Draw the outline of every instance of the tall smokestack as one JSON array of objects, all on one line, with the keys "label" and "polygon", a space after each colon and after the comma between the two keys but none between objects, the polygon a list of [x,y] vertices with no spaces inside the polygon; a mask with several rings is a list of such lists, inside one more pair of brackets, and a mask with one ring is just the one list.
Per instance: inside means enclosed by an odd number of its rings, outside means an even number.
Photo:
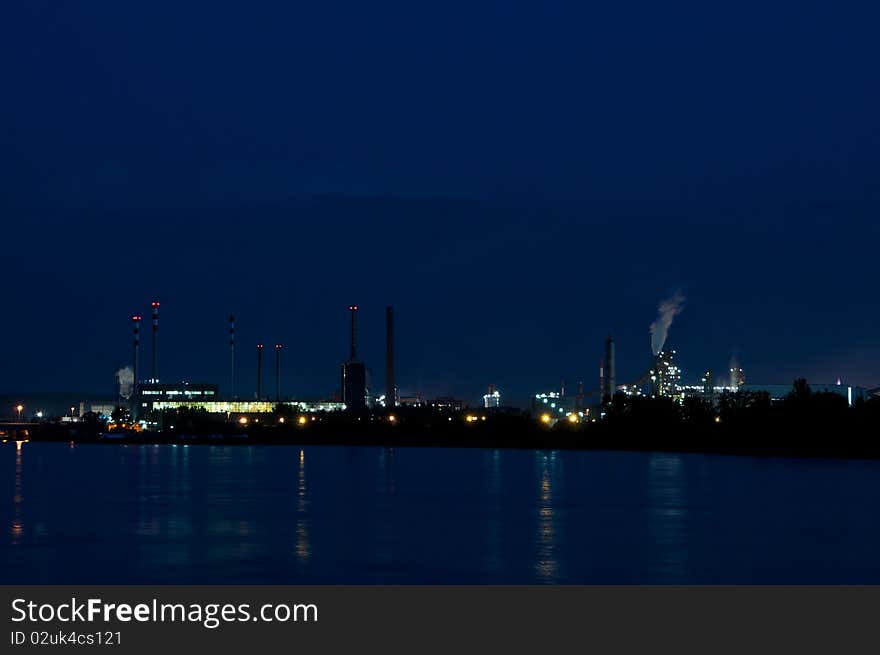
[{"label": "tall smokestack", "polygon": [[139,380],[138,382],[139,352],[140,335],[139,337],[141,315],[132,315],[133,327],[133,383],[131,399],[131,411],[133,420],[137,419],[136,413],[138,398]]},{"label": "tall smokestack", "polygon": [[151,381],[155,383],[159,383],[158,360],[158,340],[159,318],[159,311],[160,303],[156,301],[151,302],[152,312],[152,376]]},{"label": "tall smokestack", "polygon": [[262,358],[263,344],[257,344],[257,387],[256,396],[257,400],[261,400],[262,396]]},{"label": "tall smokestack", "polygon": [[357,360],[356,345],[357,347],[356,338],[356,316],[358,309],[358,305],[350,305],[349,309],[351,316],[351,349],[349,361],[353,362]]},{"label": "tall smokestack", "polygon": [[609,335],[606,340],[605,367],[605,389],[603,395],[605,402],[610,402],[613,397],[616,390],[616,369],[615,348],[614,339]]},{"label": "tall smokestack", "polygon": [[280,402],[281,397],[280,390],[280,372],[281,362],[280,357],[282,348],[282,344],[275,344],[275,370],[276,402]]},{"label": "tall smokestack", "polygon": [[234,387],[235,379],[235,319],[234,315],[230,315],[229,320],[229,334],[230,356],[230,399],[235,397]]},{"label": "tall smokestack", "polygon": [[394,319],[392,306],[386,306],[386,391],[385,395],[387,407],[395,407],[397,403],[397,394],[395,380],[394,355]]}]

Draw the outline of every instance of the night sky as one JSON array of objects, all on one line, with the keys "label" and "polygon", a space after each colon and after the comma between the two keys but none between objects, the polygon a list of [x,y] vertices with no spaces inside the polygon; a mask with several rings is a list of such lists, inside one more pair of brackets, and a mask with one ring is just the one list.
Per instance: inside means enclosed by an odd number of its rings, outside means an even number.
[{"label": "night sky", "polygon": [[[283,393],[316,398],[333,394],[347,349],[347,305],[360,304],[361,350],[378,387],[384,384],[384,306],[393,303],[397,317],[399,385],[403,393],[452,394],[474,403],[491,382],[514,404],[565,381],[596,387],[605,334],[617,336],[619,383],[636,378],[651,362],[650,329],[659,301],[680,289],[687,302],[669,332],[686,380],[697,381],[705,368],[724,371],[735,355],[750,382],[785,383],[795,378],[880,385],[877,276],[880,197],[880,42],[876,34],[880,11],[873,2],[520,2],[147,2],[29,0],[1,10],[0,47],[3,65],[0,127],[3,319],[0,323],[0,391],[112,391],[114,371],[130,361],[130,316],[162,301],[161,370],[163,380],[228,382],[227,317],[238,316],[239,392],[254,392],[256,342],[285,343]],[[150,362],[147,321],[141,363]]]}]

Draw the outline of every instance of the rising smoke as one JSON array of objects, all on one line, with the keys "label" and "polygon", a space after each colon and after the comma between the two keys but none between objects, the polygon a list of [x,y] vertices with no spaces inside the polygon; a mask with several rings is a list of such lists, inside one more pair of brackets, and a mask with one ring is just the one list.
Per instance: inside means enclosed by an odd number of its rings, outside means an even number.
[{"label": "rising smoke", "polygon": [[729,369],[730,373],[729,382],[729,386],[735,390],[738,386],[739,380],[739,376],[737,372],[739,371],[740,367],[739,363],[735,355],[732,355],[729,361]]},{"label": "rising smoke", "polygon": [[133,390],[134,380],[134,370],[129,366],[119,369],[116,373],[116,378],[120,397],[126,400],[130,398]]},{"label": "rising smoke", "polygon": [[658,308],[658,317],[650,326],[653,353],[656,355],[662,351],[667,338],[669,328],[673,321],[674,317],[682,311],[685,299],[680,291],[676,291],[671,297],[660,302]]}]

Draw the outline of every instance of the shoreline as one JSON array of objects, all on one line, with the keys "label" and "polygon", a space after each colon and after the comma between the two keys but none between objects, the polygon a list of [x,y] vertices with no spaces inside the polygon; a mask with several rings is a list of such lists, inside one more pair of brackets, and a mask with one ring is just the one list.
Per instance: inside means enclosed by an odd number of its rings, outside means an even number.
[{"label": "shoreline", "polygon": [[[320,431],[303,430],[298,432],[277,434],[195,434],[151,432],[121,436],[107,435],[32,435],[24,442],[114,445],[276,446],[330,446],[396,448],[457,448],[495,450],[562,450],[596,452],[626,452],[696,454],[771,458],[880,460],[880,444],[861,440],[836,445],[811,439],[799,444],[783,443],[744,443],[734,444],[715,438],[722,435],[704,435],[696,439],[685,435],[661,444],[621,434],[585,437],[584,433],[539,431],[527,433],[485,434],[462,435],[458,434],[443,434],[372,432],[345,437]],[[712,445],[705,443],[709,438],[713,441]]]}]

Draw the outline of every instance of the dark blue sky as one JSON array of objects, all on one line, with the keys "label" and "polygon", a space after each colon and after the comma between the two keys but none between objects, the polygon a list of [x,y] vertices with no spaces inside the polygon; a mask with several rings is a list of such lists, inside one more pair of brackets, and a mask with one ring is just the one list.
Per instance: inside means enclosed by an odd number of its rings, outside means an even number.
[{"label": "dark blue sky", "polygon": [[237,314],[242,388],[255,377],[251,348],[257,341],[286,343],[284,392],[314,397],[332,393],[347,349],[347,305],[361,304],[362,353],[382,385],[384,305],[394,304],[398,319],[398,381],[403,390],[454,394],[474,401],[490,381],[517,402],[564,379],[594,386],[603,338],[610,329],[618,338],[619,382],[639,375],[650,359],[649,327],[659,300],[680,288],[688,302],[669,333],[688,380],[737,356],[750,381],[787,382],[795,376],[880,385],[880,311],[876,289],[880,199],[880,45],[875,34],[880,12],[872,2],[600,3],[518,2],[234,3],[230,2],[62,3],[33,0],[2,10],[0,52],[4,65],[0,126],[3,294],[11,310],[0,324],[0,388],[7,390],[105,390],[130,355],[130,314],[146,313],[154,295],[162,301],[162,377],[227,382],[226,317]]}]

